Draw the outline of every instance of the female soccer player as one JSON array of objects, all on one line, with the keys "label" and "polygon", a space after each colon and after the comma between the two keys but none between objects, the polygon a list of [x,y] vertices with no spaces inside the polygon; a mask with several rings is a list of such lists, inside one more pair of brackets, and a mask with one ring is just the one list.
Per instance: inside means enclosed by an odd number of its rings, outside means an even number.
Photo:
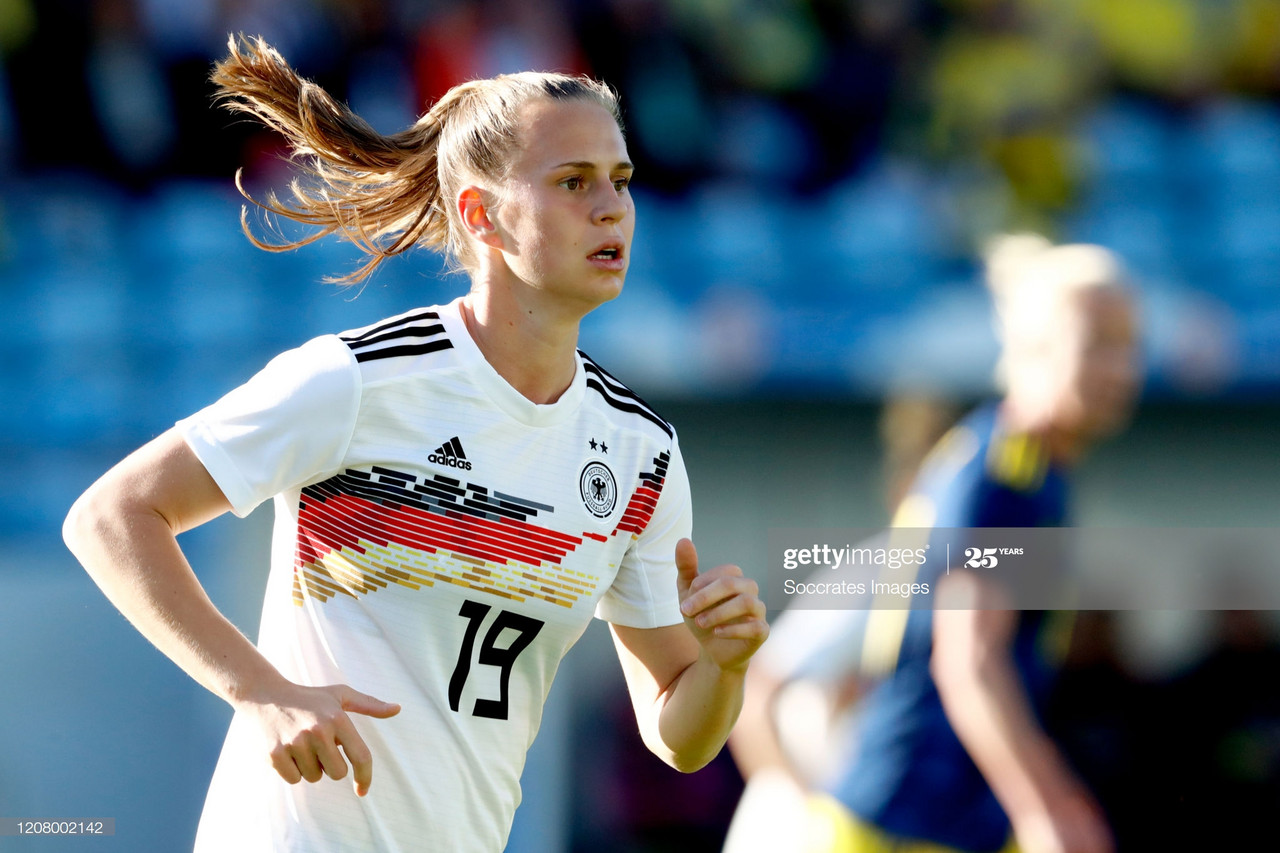
[{"label": "female soccer player", "polygon": [[[800,805],[795,850],[830,853],[993,851],[1105,853],[1113,847],[1110,832],[1099,807],[1037,721],[1055,667],[1053,638],[1061,624],[1047,611],[1011,611],[1008,591],[990,576],[968,571],[956,560],[944,576],[938,560],[936,574],[906,579],[929,582],[940,598],[962,595],[972,609],[879,609],[845,612],[843,622],[815,638],[803,611],[786,612],[775,627],[782,643],[753,666],[743,718],[733,738],[735,756],[749,778],[757,775]],[[993,292],[1002,342],[1003,398],[968,415],[935,446],[895,514],[894,526],[905,528],[1062,527],[1068,522],[1067,475],[1089,446],[1124,426],[1137,391],[1135,318],[1117,258],[1100,246],[1054,245],[1034,236],[1011,236],[999,240],[988,257],[987,276]],[[861,691],[851,753],[822,780],[805,778],[778,739],[790,720],[770,715],[770,707],[789,683],[801,680]],[[832,660],[847,664],[833,673]]]},{"label": "female soccer player", "polygon": [[[177,425],[112,468],[75,503],[64,528],[68,544],[109,598],[136,627],[189,674],[236,709],[197,835],[200,851],[501,851],[520,795],[519,775],[557,665],[594,615],[610,622],[640,727],[650,749],[679,770],[694,771],[718,753],[738,712],[746,664],[768,633],[755,585],[732,565],[698,573],[685,470],[672,426],[575,347],[581,318],[621,292],[636,218],[628,186],[632,173],[613,91],[591,79],[527,72],[458,85],[407,131],[383,137],[294,71],[265,42],[234,40],[213,76],[227,102],[281,132],[310,169],[288,205],[271,195],[263,205],[281,215],[353,241],[370,256],[358,279],[390,256],[419,244],[443,251],[470,275],[471,290],[449,304],[411,311],[363,329],[318,338],[279,356],[243,386]],[[229,510],[241,516],[274,496],[277,527],[258,647],[215,610],[175,542],[175,535]]]}]

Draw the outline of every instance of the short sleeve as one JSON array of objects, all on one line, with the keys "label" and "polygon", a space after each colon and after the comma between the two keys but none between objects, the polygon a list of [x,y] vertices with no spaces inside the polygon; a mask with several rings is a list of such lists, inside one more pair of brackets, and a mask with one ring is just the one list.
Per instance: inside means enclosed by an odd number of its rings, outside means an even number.
[{"label": "short sleeve", "polygon": [[675,548],[679,539],[692,536],[692,512],[689,482],[678,443],[673,441],[671,456],[662,490],[649,523],[625,554],[614,581],[597,606],[596,616],[611,623],[640,628],[651,628],[683,623],[676,583]]},{"label": "short sleeve", "polygon": [[177,429],[229,500],[236,515],[244,517],[266,499],[339,467],[353,431],[360,398],[360,371],[347,346],[335,336],[323,336],[277,356],[248,381],[209,406],[175,424]]}]

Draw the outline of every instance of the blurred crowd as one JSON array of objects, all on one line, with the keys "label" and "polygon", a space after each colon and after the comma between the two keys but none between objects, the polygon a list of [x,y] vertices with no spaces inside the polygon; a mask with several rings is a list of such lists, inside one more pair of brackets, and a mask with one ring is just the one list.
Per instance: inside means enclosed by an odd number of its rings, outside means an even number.
[{"label": "blurred crowd", "polygon": [[1088,164],[1069,132],[1083,111],[1114,92],[1133,94],[1173,113],[1225,92],[1268,98],[1280,95],[1280,0],[544,0],[144,0],[3,0],[0,4],[0,134],[10,170],[88,168],[142,187],[170,175],[225,175],[241,161],[274,153],[274,141],[211,109],[207,72],[231,32],[263,34],[303,72],[342,97],[381,131],[402,129],[451,85],[463,79],[525,68],[588,71],[614,84],[624,95],[632,150],[646,185],[676,194],[705,179],[744,179],[784,193],[807,193],[856,174],[876,152],[889,150],[968,177],[975,188],[975,209],[1000,184],[1012,200],[1008,224],[1044,226],[1068,205]]}]

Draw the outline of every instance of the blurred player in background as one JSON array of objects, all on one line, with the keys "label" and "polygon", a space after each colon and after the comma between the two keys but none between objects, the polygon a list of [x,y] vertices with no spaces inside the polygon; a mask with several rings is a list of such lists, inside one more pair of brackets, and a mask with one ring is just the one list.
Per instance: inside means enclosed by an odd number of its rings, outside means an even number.
[{"label": "blurred player in background", "polygon": [[[769,643],[754,660],[742,714],[729,742],[734,758],[748,780],[726,840],[726,853],[784,853],[805,848],[796,823],[809,823],[808,811],[820,801],[807,796],[807,789],[815,788],[840,766],[857,714],[857,701],[867,686],[861,672],[862,641],[869,609],[806,607],[803,598],[773,621]],[[956,420],[956,408],[942,399],[918,393],[903,393],[888,398],[878,418],[885,503],[891,516],[909,490],[925,457]],[[859,548],[889,547],[887,530],[857,544]],[[825,565],[814,572],[813,579],[820,580],[831,573]],[[775,726],[775,719],[787,721],[785,726]]]},{"label": "blurred player in background", "polygon": [[[209,793],[197,840],[200,851],[448,850],[494,853],[503,849],[520,794],[519,776],[558,663],[595,615],[610,622],[642,734],[649,748],[679,770],[696,770],[718,753],[738,713],[746,664],[769,631],[755,585],[732,565],[700,572],[690,535],[690,491],[673,428],[576,348],[580,320],[622,290],[635,225],[629,160],[614,92],[587,78],[527,73],[465,83],[450,91],[407,131],[384,137],[297,73],[265,42],[234,40],[213,76],[226,102],[281,132],[307,168],[288,205],[271,194],[262,206],[317,232],[272,248],[293,248],[335,232],[369,254],[358,281],[389,257],[418,245],[441,251],[470,275],[471,291],[449,304],[416,310],[343,335],[322,336],[277,357],[246,384],[176,426],[108,471],[73,507],[64,529],[68,544],[113,603],[147,638],[236,711]],[[258,648],[216,611],[182,554],[174,537],[229,510],[241,516],[274,496],[277,526]]]},{"label": "blurred player in background", "polygon": [[[994,851],[1107,853],[1114,845],[1104,814],[1039,722],[1069,622],[1062,613],[1011,611],[1007,592],[989,578],[953,566],[948,575],[929,578],[938,596],[964,595],[973,609],[874,609],[840,612],[841,625],[825,612],[789,611],[775,625],[777,648],[758,661],[749,680],[747,704],[730,744],[750,784],[762,773],[778,801],[795,807],[786,849],[809,851]],[[986,266],[1002,347],[998,371],[1004,397],[971,413],[936,444],[894,516],[899,528],[1061,527],[1069,524],[1067,473],[1092,443],[1116,433],[1128,421],[1139,385],[1135,313],[1117,257],[1097,245],[1053,245],[1037,236],[1000,237],[990,249]],[[806,684],[828,694],[860,694],[846,758],[812,771],[785,744],[804,739],[804,722],[777,712],[787,694]],[[751,850],[750,832],[733,828],[729,846],[736,851]],[[745,813],[745,804],[734,819],[746,825],[769,818]],[[807,643],[801,638],[814,615],[821,616]],[[770,802],[756,798],[753,809],[770,809]]]}]

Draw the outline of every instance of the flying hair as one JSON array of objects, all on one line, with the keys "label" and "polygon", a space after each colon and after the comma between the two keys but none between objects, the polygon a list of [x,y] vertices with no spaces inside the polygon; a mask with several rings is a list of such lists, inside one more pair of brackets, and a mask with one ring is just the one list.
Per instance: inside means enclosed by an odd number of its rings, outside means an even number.
[{"label": "flying hair", "polygon": [[252,233],[246,205],[241,212],[242,229],[253,245],[268,251],[290,251],[335,233],[359,247],[368,259],[355,271],[328,280],[347,283],[363,282],[385,260],[420,245],[443,253],[451,268],[468,268],[474,259],[453,200],[467,181],[484,181],[493,185],[497,195],[519,141],[521,107],[535,98],[590,100],[608,110],[622,128],[617,94],[605,84],[586,77],[544,72],[525,72],[466,82],[451,89],[408,129],[384,136],[318,85],[301,77],[262,37],[231,36],[228,56],[216,64],[211,75],[220,103],[229,110],[246,113],[283,136],[300,174],[290,180],[288,201],[271,190],[259,201],[244,188],[241,169],[236,174],[236,186],[246,199],[266,212],[315,228],[300,239],[269,242]]}]

